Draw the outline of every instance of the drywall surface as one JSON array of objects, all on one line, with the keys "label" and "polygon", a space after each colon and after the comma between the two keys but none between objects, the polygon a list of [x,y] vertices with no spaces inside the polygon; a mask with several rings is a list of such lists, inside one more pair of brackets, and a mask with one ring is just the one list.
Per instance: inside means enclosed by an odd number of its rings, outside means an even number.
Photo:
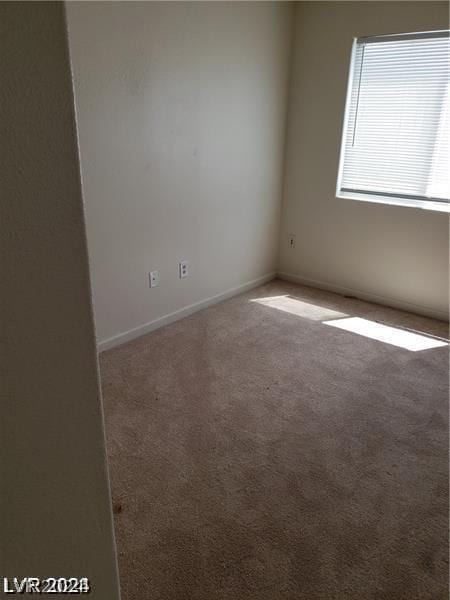
[{"label": "drywall surface", "polygon": [[[169,2],[105,3],[69,2],[68,6],[69,36],[74,71],[83,181],[87,213],[87,227],[98,337],[101,342],[130,331],[145,331],[145,324],[269,274],[276,269],[282,186],[282,168],[292,17],[292,6],[288,3]],[[178,279],[178,262],[187,259],[192,273],[185,279]],[[160,286],[149,290],[148,271],[160,270]]]},{"label": "drywall surface", "polygon": [[[281,229],[279,271],[293,275],[301,280],[328,284],[335,289],[355,290],[400,306],[445,317],[448,306],[448,216],[418,209],[373,204],[335,198],[335,192],[348,72],[353,37],[375,34],[448,28],[448,4],[443,2],[414,2],[300,2],[296,7],[294,52],[289,109],[282,225]],[[295,249],[288,248],[288,235],[292,233],[296,235]]]},{"label": "drywall surface", "polygon": [[[2,376],[0,532],[0,572],[2,577],[88,577],[92,588],[89,598],[97,600],[115,600],[119,598],[94,334],[74,112],[74,105],[63,3],[6,2],[0,4],[1,86],[0,116],[2,127],[1,179],[2,183],[2,304],[5,312],[2,324],[2,344],[7,352],[1,363],[5,371]],[[60,594],[50,594],[56,598],[67,597]]]}]

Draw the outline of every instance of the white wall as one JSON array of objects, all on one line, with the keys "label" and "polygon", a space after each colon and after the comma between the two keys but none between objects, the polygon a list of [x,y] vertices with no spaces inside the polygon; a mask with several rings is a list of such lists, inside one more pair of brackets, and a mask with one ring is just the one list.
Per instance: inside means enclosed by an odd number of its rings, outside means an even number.
[{"label": "white wall", "polygon": [[0,50],[3,60],[0,93],[0,115],[2,135],[1,187],[2,304],[5,318],[2,324],[2,384],[0,450],[1,484],[0,505],[0,571],[2,577],[89,577],[92,587],[91,600],[115,600],[119,598],[95,343],[74,112],[74,105],[63,3],[0,2]]},{"label": "white wall", "polygon": [[[68,10],[71,53],[74,69],[83,179],[86,199],[88,237],[98,338],[102,341],[167,315],[168,313],[276,271],[282,182],[282,169],[292,15],[292,7],[289,3],[217,2],[116,2],[108,3],[69,2]],[[191,278],[178,279],[178,260],[187,258],[191,263]],[[159,288],[148,289],[147,272],[159,268],[162,280]]]},{"label": "white wall", "polygon": [[[301,2],[296,4],[295,41],[289,110],[283,215],[281,232],[279,270],[306,281],[318,282],[339,289],[347,288],[363,295],[420,312],[445,317],[448,307],[448,216],[418,209],[378,205],[334,198],[348,70],[353,37],[375,34],[448,28],[448,4],[444,2],[414,2]],[[289,233],[296,234],[296,248],[288,248]]]}]

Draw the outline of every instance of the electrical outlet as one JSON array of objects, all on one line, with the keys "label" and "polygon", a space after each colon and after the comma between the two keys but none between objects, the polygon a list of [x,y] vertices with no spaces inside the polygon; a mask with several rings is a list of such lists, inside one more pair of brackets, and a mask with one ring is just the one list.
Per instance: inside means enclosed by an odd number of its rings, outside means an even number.
[{"label": "electrical outlet", "polygon": [[291,249],[295,248],[296,242],[296,235],[294,234],[289,234],[288,239],[289,246]]},{"label": "electrical outlet", "polygon": [[159,286],[160,280],[160,275],[158,270],[156,270],[149,273],[149,284],[150,288],[151,288]]},{"label": "electrical outlet", "polygon": [[189,276],[189,262],[185,260],[179,262],[179,276],[180,278],[184,278]]}]

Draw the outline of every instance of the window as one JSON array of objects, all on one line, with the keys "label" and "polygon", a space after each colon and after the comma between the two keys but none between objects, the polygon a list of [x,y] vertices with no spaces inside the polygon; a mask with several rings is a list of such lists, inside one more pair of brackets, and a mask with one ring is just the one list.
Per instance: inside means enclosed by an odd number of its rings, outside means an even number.
[{"label": "window", "polygon": [[449,31],[377,36],[355,39],[352,54],[337,187],[338,197],[413,206],[450,212],[449,147]]}]

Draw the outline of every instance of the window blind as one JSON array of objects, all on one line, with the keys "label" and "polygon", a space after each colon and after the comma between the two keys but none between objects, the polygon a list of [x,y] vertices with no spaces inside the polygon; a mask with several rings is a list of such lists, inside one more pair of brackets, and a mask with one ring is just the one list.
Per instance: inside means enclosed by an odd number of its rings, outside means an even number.
[{"label": "window blind", "polygon": [[449,168],[449,31],[357,38],[354,43],[344,126],[337,194],[341,196],[365,196],[449,204],[450,191]]}]

